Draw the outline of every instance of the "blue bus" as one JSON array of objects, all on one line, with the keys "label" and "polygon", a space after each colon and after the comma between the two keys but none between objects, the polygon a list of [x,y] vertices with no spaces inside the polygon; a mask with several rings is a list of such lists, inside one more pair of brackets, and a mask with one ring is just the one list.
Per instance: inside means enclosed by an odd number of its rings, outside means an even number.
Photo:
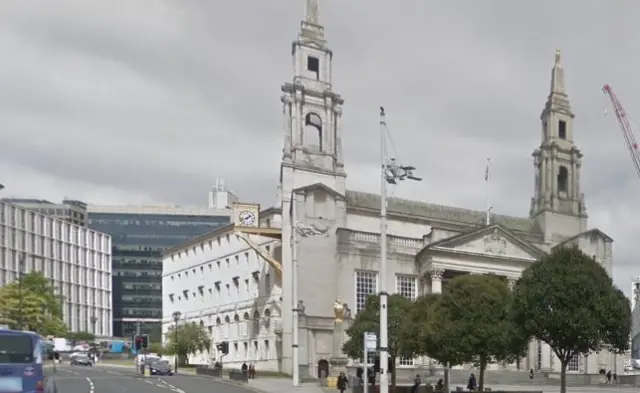
[{"label": "blue bus", "polygon": [[55,377],[56,373],[56,360],[60,357],[54,350],[52,342],[34,332],[5,329],[0,329],[0,393],[57,393]]}]

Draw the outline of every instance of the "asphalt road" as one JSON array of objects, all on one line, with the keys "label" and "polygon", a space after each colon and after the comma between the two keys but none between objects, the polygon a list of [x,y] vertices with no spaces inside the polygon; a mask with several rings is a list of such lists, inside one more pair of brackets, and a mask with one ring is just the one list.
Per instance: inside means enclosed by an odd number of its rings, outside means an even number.
[{"label": "asphalt road", "polygon": [[131,370],[120,367],[93,366],[95,367],[60,365],[58,369],[57,380],[58,393],[153,393],[157,392],[168,393],[247,393],[252,391],[227,383],[216,381],[210,378],[192,375],[180,375],[156,377],[157,376],[145,377],[137,376],[132,366]]}]

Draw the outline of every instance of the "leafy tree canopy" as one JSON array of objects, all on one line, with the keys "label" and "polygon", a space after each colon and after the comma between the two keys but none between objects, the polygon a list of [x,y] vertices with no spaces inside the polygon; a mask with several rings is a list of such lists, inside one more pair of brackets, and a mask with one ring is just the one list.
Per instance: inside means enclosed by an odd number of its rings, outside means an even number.
[{"label": "leafy tree canopy", "polygon": [[86,332],[82,331],[80,332],[69,332],[66,336],[67,339],[75,341],[88,341],[90,342],[95,340],[95,335],[89,332]]},{"label": "leafy tree canopy", "polygon": [[[388,350],[391,357],[395,358],[400,356],[413,357],[415,353],[414,349],[401,340],[408,335],[403,334],[403,330],[407,325],[407,320],[413,308],[413,304],[410,300],[403,296],[398,294],[388,295]],[[379,322],[380,314],[380,300],[378,295],[372,295],[367,298],[365,305],[365,309],[357,314],[352,324],[347,330],[349,338],[343,347],[343,352],[352,358],[361,358],[364,350],[364,332],[371,332],[376,333],[379,337],[380,326]]]},{"label": "leafy tree canopy", "polygon": [[61,298],[56,295],[52,282],[39,272],[33,272],[22,276],[22,286],[17,280],[0,288],[0,324],[5,324],[14,329],[20,328],[20,321],[22,321],[22,328],[35,331],[44,336],[50,335],[59,336],[64,336],[68,330],[62,319]]},{"label": "leafy tree canopy", "polygon": [[514,295],[513,311],[515,322],[521,325],[530,336],[534,336],[550,345],[562,364],[561,381],[561,392],[566,391],[565,375],[568,362],[576,354],[600,350],[603,345],[611,345],[613,350],[621,351],[628,350],[631,319],[630,305],[625,296],[613,286],[612,280],[605,269],[593,259],[575,247],[566,248],[562,247],[556,249],[526,270],[516,285]]},{"label": "leafy tree canopy", "polygon": [[[413,309],[413,302],[402,295],[394,294],[388,296],[387,302],[388,318],[388,353],[393,363],[399,357],[408,357],[412,358],[417,352],[417,348],[413,347],[415,340],[404,341],[408,335],[405,330],[410,326],[407,320]],[[380,326],[379,322],[380,314],[380,299],[379,295],[372,295],[367,298],[364,310],[358,313],[352,324],[347,330],[349,338],[343,347],[343,352],[353,359],[362,358],[364,347],[364,332],[371,332],[376,333],[379,339]],[[391,382],[392,390],[395,391],[396,381],[395,367],[391,378]]]},{"label": "leafy tree canopy", "polygon": [[175,326],[170,328],[166,335],[169,343],[165,349],[168,354],[177,354],[179,358],[188,361],[188,356],[201,352],[209,350],[212,342],[205,328],[195,323],[185,323],[178,326],[176,335]]},{"label": "leafy tree canopy", "polygon": [[[425,355],[430,351],[428,337],[428,328],[429,320],[433,315],[434,312],[433,307],[439,298],[440,294],[427,294],[417,298],[413,305],[412,309],[405,320],[405,324],[406,328],[401,330],[402,342],[405,343],[406,347],[412,350],[417,354]],[[431,357],[437,360],[447,362],[439,358]]]},{"label": "leafy tree canopy", "polygon": [[483,387],[484,370],[490,361],[511,361],[524,353],[528,340],[526,334],[513,323],[510,316],[512,296],[505,280],[498,276],[484,275],[463,275],[457,277],[450,282],[446,290],[432,306],[426,328],[426,344],[427,354],[442,362],[448,362],[454,365],[468,362],[477,364],[480,368],[479,387]]}]

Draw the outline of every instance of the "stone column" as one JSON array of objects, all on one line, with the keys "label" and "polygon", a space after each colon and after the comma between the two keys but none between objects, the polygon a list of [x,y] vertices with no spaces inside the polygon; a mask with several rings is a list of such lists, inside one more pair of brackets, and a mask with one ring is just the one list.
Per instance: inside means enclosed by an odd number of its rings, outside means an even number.
[{"label": "stone column", "polygon": [[513,290],[518,279],[509,277],[507,279],[509,289],[512,290]]},{"label": "stone column", "polygon": [[442,278],[444,273],[444,269],[430,269],[429,273],[431,280],[431,293],[442,293]]}]

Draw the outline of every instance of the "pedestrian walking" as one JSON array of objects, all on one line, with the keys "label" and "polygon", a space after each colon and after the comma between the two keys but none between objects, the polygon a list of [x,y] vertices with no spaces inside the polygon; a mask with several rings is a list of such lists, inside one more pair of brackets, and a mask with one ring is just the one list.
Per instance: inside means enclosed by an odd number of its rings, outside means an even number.
[{"label": "pedestrian walking", "polygon": [[347,389],[348,383],[348,379],[344,372],[341,372],[337,380],[337,389],[342,393]]},{"label": "pedestrian walking", "polygon": [[412,388],[411,393],[418,393],[419,386],[422,384],[421,378],[419,374],[416,374],[415,378],[414,379]]}]

